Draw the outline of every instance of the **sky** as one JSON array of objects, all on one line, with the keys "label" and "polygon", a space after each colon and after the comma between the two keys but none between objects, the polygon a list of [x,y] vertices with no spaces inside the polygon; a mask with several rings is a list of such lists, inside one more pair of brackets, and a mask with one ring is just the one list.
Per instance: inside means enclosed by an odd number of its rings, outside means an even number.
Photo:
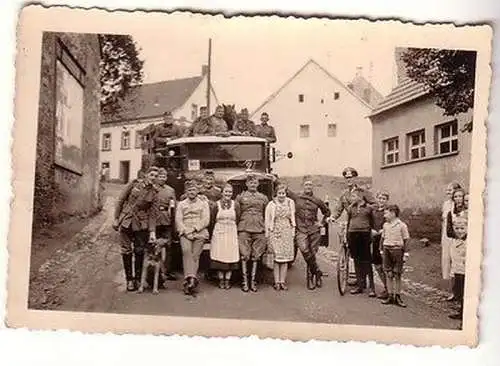
[{"label": "sky", "polygon": [[394,76],[394,47],[398,45],[398,40],[383,31],[373,23],[339,23],[328,20],[314,20],[282,19],[277,21],[275,17],[259,18],[192,17],[183,15],[153,27],[144,26],[130,33],[139,46],[141,56],[145,61],[144,67],[145,83],[200,75],[202,64],[206,64],[208,59],[208,40],[212,37],[212,83],[220,103],[235,103],[238,109],[245,107],[252,111],[281,86],[310,59],[315,60],[342,81],[346,83],[354,77],[358,67],[362,67],[362,73],[383,95],[387,95],[393,86]]}]

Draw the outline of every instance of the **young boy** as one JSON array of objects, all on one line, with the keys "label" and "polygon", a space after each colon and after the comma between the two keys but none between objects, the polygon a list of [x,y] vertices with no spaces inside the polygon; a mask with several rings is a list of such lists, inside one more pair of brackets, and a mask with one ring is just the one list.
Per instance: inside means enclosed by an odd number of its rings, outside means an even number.
[{"label": "young boy", "polygon": [[384,270],[386,274],[388,291],[389,295],[387,299],[382,301],[383,304],[394,304],[401,307],[406,307],[406,304],[402,301],[400,293],[401,291],[401,277],[409,239],[409,232],[406,224],[399,219],[400,208],[396,205],[389,205],[385,208],[384,217],[386,221],[383,226],[381,241],[383,246],[382,253]]},{"label": "young boy", "polygon": [[453,228],[455,236],[452,240],[451,247],[451,272],[453,275],[453,293],[454,297],[459,303],[459,311],[448,316],[452,319],[462,319],[463,311],[463,298],[464,294],[465,272],[466,250],[467,224],[467,217],[456,217],[453,223]]},{"label": "young boy", "polygon": [[389,198],[389,193],[382,191],[377,193],[376,197],[377,203],[374,208],[373,215],[372,249],[372,262],[380,279],[384,287],[384,291],[377,298],[384,300],[388,298],[388,293],[386,276],[382,265],[383,261],[381,253],[381,237],[383,226],[385,221],[384,216],[385,209]]}]

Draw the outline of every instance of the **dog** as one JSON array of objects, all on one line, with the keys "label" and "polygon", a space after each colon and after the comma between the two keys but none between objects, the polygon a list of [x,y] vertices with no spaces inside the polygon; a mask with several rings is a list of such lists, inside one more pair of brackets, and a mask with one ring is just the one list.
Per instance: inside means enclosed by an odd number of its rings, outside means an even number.
[{"label": "dog", "polygon": [[159,294],[159,285],[160,277],[163,282],[165,275],[165,270],[164,266],[166,257],[166,249],[167,239],[156,239],[156,240],[148,242],[145,251],[144,260],[142,269],[140,286],[137,292],[139,293],[143,293],[144,289],[148,287],[148,275],[152,269],[153,275],[153,281],[152,294]]}]

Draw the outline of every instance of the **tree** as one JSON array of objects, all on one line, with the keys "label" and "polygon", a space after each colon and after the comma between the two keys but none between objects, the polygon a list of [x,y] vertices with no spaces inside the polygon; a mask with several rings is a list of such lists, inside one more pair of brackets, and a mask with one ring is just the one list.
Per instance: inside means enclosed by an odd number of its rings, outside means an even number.
[{"label": "tree", "polygon": [[[474,91],[476,64],[476,51],[453,50],[418,48],[409,48],[400,55],[406,66],[406,71],[409,78],[424,85],[429,88],[430,92],[436,99],[436,105],[440,107],[444,110],[443,114],[447,116],[452,116],[461,113],[465,113],[474,106]],[[463,131],[472,131],[472,120],[464,126]]]},{"label": "tree", "polygon": [[139,48],[131,36],[127,35],[101,34],[99,36],[102,54],[102,58],[100,68],[101,94],[101,112],[105,115],[116,115],[120,108],[119,101],[123,99],[129,92],[132,87],[139,84],[143,81],[143,69],[144,61],[139,58]]}]

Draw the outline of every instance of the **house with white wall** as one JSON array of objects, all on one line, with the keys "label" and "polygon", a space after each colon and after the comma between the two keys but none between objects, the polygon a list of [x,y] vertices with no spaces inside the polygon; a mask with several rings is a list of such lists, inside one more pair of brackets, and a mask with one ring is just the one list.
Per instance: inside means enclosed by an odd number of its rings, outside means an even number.
[{"label": "house with white wall", "polygon": [[[145,84],[135,87],[121,103],[119,110],[115,117],[105,119],[101,122],[100,135],[100,168],[108,168],[106,180],[119,181],[125,183],[136,177],[141,165],[143,139],[140,131],[152,124],[159,124],[163,122],[163,114],[168,111],[172,112],[176,124],[187,128],[198,116],[200,107],[206,106],[207,86],[207,66],[203,65],[201,76],[190,77]],[[210,113],[213,113],[218,101],[212,85],[210,89],[211,96]]]},{"label": "house with white wall", "polygon": [[367,117],[372,108],[365,100],[315,61],[311,59],[301,68],[274,93],[265,100],[252,114],[252,119],[257,123],[262,112],[268,112],[270,119],[269,123],[275,128],[277,137],[276,148],[281,153],[293,152],[293,158],[278,160],[272,168],[281,176],[299,176],[307,174],[339,176],[345,166],[355,167],[361,176],[371,176],[372,171],[371,124]]}]

